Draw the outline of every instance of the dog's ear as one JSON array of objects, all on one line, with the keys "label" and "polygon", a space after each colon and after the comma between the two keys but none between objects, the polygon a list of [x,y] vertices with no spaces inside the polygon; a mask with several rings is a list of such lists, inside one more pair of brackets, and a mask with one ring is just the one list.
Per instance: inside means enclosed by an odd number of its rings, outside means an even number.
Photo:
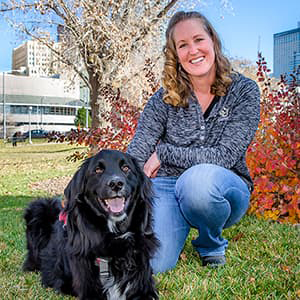
[{"label": "dog's ear", "polygon": [[79,198],[79,195],[83,193],[86,181],[86,174],[89,162],[90,159],[86,159],[80,167],[76,172],[73,177],[68,184],[64,191],[64,194],[67,205],[69,202],[69,205],[77,199]]},{"label": "dog's ear", "polygon": [[81,206],[83,202],[82,200],[84,196],[88,173],[88,168],[91,158],[87,158],[83,163],[76,172],[64,191],[66,202],[65,211],[68,217],[67,222],[68,237],[68,241],[72,246],[72,254],[77,255],[86,255],[90,246],[92,242],[97,240],[96,236],[91,237],[91,233],[87,231],[84,219],[81,213]]},{"label": "dog's ear", "polygon": [[149,212],[151,211],[148,206],[149,205],[145,204],[145,210],[144,217],[141,223],[141,232],[142,232],[146,235],[148,235],[153,234],[152,221],[152,214]]},{"label": "dog's ear", "polygon": [[138,174],[138,178],[140,183],[139,190],[139,196],[142,202],[141,204],[143,208],[143,219],[141,222],[141,231],[145,234],[151,234],[153,233],[152,228],[152,208],[153,196],[152,183],[149,177],[147,177],[141,168],[139,163],[138,162],[135,158],[131,158],[134,164]]}]

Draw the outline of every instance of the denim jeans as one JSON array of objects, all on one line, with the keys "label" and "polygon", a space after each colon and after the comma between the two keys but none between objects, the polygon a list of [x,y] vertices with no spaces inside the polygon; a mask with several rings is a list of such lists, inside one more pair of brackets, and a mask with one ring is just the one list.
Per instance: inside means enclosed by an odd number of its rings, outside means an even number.
[{"label": "denim jeans", "polygon": [[209,256],[224,255],[229,242],[222,237],[222,230],[238,222],[246,212],[249,206],[250,192],[245,182],[237,175],[231,171],[222,167],[211,164],[200,164],[192,167],[187,170],[179,177],[157,177],[152,180],[155,194],[153,207],[154,231],[161,244],[159,248],[151,262],[154,273],[163,272],[175,267],[191,227],[198,229],[198,237],[191,242],[200,256]]}]

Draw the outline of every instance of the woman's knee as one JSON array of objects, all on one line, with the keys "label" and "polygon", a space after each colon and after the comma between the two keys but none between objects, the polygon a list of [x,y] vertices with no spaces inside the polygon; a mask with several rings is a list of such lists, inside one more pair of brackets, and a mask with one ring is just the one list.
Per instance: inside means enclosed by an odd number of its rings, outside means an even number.
[{"label": "woman's knee", "polygon": [[242,215],[243,206],[241,202],[246,203],[244,206],[247,207],[249,196],[249,191],[246,184],[242,180],[242,179],[231,171],[222,167],[210,164],[201,164],[193,167],[184,172],[179,178],[176,185],[176,195],[180,204],[180,207],[185,217],[193,227],[198,224],[199,217],[201,217],[202,221],[208,220],[223,223],[227,221],[230,215],[234,223],[237,218],[235,215],[239,216]]},{"label": "woman's knee", "polygon": [[188,205],[196,206],[205,210],[209,209],[209,199],[221,197],[222,195],[221,187],[222,181],[223,174],[225,169],[221,167],[211,164],[200,164],[190,168],[183,173],[179,178],[176,185],[176,195],[181,203],[181,204]]},{"label": "woman's knee", "polygon": [[192,226],[198,228],[204,224],[210,224],[214,226],[218,223],[221,228],[231,214],[231,209],[230,204],[224,196],[224,191],[225,187],[223,185],[226,175],[230,171],[218,166],[210,164],[201,164],[193,167],[184,172],[179,178],[177,182],[176,189],[178,200],[182,212],[185,217]]}]

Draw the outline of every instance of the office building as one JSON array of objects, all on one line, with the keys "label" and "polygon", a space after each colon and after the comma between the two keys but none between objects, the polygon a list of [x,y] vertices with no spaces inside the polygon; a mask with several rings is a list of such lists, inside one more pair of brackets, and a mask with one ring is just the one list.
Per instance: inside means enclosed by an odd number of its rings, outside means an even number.
[{"label": "office building", "polygon": [[12,70],[18,70],[22,68],[26,70],[26,75],[29,76],[42,77],[46,77],[54,75],[58,71],[53,69],[53,63],[55,63],[55,59],[51,51],[47,46],[40,42],[35,40],[30,40],[19,46],[13,50],[12,57]]},{"label": "office building", "polygon": [[[275,78],[280,78],[280,75],[287,75],[298,69],[300,65],[300,22],[298,22],[298,28],[279,33],[274,34],[274,61],[273,66],[274,70],[273,74]],[[299,74],[298,79],[300,83]]]}]

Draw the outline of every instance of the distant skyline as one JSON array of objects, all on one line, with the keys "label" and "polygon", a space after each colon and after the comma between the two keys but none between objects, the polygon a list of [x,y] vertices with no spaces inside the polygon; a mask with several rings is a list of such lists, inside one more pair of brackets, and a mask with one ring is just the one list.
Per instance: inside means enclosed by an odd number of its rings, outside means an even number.
[{"label": "distant skyline", "polygon": [[[196,8],[208,18],[219,34],[223,44],[224,52],[228,57],[235,57],[249,60],[255,63],[258,49],[261,51],[267,62],[270,69],[273,70],[273,34],[297,28],[297,25],[300,20],[300,0],[294,0],[278,1],[270,0],[230,0],[233,9],[224,10],[220,10],[220,6],[218,1],[210,0],[206,0]],[[0,71],[6,71],[11,70],[12,66],[11,58],[13,48],[19,46],[23,41],[18,38],[12,29],[6,23],[2,16],[0,22],[0,39],[1,43],[0,58]]]}]

